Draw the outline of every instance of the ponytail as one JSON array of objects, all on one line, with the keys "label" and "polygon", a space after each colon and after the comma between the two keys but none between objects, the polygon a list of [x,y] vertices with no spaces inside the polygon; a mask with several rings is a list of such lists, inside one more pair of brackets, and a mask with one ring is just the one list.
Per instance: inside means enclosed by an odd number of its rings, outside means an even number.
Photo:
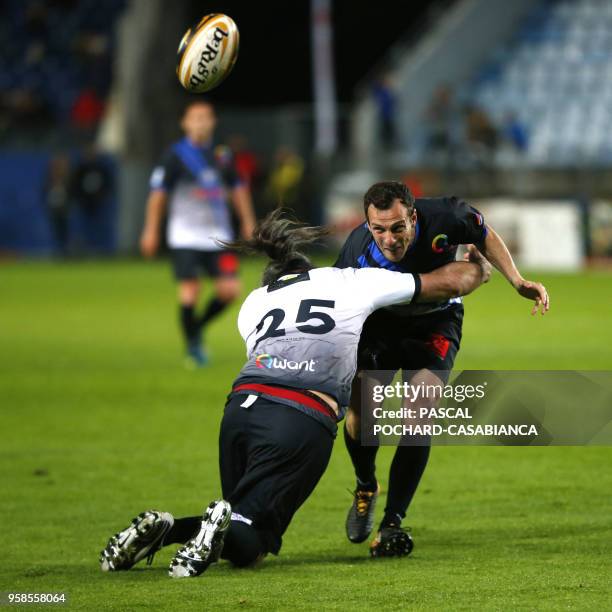
[{"label": "ponytail", "polygon": [[269,214],[261,221],[257,225],[250,239],[240,239],[230,242],[220,242],[226,247],[240,252],[254,254],[265,254],[270,260],[263,274],[262,284],[267,285],[285,274],[303,272],[314,267],[309,258],[301,252],[302,248],[316,242],[329,233],[326,228],[310,226],[287,216],[288,211],[278,208]]}]

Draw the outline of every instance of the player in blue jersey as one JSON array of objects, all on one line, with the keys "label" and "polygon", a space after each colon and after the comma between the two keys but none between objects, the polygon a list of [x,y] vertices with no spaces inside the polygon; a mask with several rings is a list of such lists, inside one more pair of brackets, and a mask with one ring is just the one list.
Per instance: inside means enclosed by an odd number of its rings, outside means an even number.
[{"label": "player in blue jersey", "polygon": [[[458,245],[476,244],[482,253],[505,277],[521,296],[534,301],[533,315],[540,309],[543,315],[549,308],[548,293],[540,283],[525,280],[518,271],[502,239],[484,220],[481,212],[457,198],[414,198],[404,183],[390,181],[374,184],[364,196],[365,223],[355,229],[346,240],[336,263],[337,267],[379,268],[406,273],[425,273],[439,268],[455,260]],[[378,310],[370,316],[364,325],[360,343],[358,368],[362,370],[403,371],[407,383],[437,385],[446,383],[460,345],[464,310],[460,298],[397,306]],[[373,557],[409,555],[413,545],[411,538],[401,525],[427,463],[430,450],[430,440],[424,437],[403,440],[397,449],[390,468],[387,502],[383,518],[370,550]],[[361,410],[373,408],[361,402],[361,382],[356,378],[344,432],[345,442],[355,469],[357,481],[353,503],[345,520],[348,539],[356,543],[366,540],[373,528],[375,504],[379,488],[375,470],[376,446],[360,445]]]},{"label": "player in blue jersey", "polygon": [[141,513],[131,524],[111,538],[99,557],[103,571],[125,570],[169,544],[182,544],[170,564],[169,575],[176,578],[198,576],[222,556],[238,566],[247,566],[268,553],[278,554],[283,535],[296,511],[309,496],[325,470],[330,457],[338,423],[345,414],[356,369],[358,344],[363,323],[371,312],[387,305],[446,299],[471,292],[489,278],[490,266],[478,252],[471,252],[472,261],[452,263],[429,274],[403,274],[382,269],[361,269],[315,268],[301,249],[323,235],[320,228],[309,228],[283,218],[277,210],[260,224],[251,240],[233,244],[236,248],[265,253],[271,260],[264,273],[263,284],[246,298],[238,317],[238,327],[247,347],[247,360],[233,384],[224,411],[219,439],[219,465],[223,499],[212,502],[202,515],[175,519],[170,513],[151,510]]},{"label": "player in blue jersey", "polygon": [[[213,146],[212,139],[216,123],[215,113],[211,104],[198,98],[186,107],[180,124],[186,136],[172,145],[152,173],[144,227],[141,238],[141,250],[146,257],[152,257],[158,250],[161,224],[167,208],[167,242],[171,252],[175,277],[178,284],[178,298],[180,306],[180,320],[186,346],[189,365],[200,366],[206,364],[207,356],[202,345],[202,332],[205,326],[240,294],[237,254],[221,247],[217,240],[228,241],[233,239],[232,217],[228,204],[232,202],[240,224],[241,236],[249,238],[255,225],[249,189],[239,179],[233,163],[232,154],[227,147]],[[196,311],[201,289],[200,276],[204,272],[214,280],[214,295],[200,313]]]}]

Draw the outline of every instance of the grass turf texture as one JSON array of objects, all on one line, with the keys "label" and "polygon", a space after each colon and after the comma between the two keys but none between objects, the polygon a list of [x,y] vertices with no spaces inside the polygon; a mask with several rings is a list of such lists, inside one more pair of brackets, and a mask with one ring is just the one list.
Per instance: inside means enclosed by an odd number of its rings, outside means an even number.
[{"label": "grass turf texture", "polygon": [[[159,552],[151,569],[142,564],[127,573],[102,574],[96,558],[109,537],[143,509],[154,507],[180,516],[196,514],[220,492],[217,471],[217,432],[226,393],[245,356],[235,325],[237,305],[210,329],[207,340],[213,358],[210,367],[197,372],[183,370],[172,283],[166,264],[116,263],[20,263],[3,265],[0,310],[0,397],[3,435],[0,462],[2,556],[0,590],[68,593],[70,609],[94,610],[253,608],[284,609],[416,608],[463,609],[604,609],[610,606],[610,493],[612,448],[435,448],[408,518],[417,544],[411,558],[370,561],[366,544],[355,546],[346,540],[343,526],[353,484],[349,460],[339,438],[327,473],[286,534],[280,557],[267,559],[258,569],[236,570],[221,562],[198,580],[173,581],[165,575],[174,547]],[[545,318],[529,316],[529,304],[514,294],[498,275],[484,289],[466,299],[465,337],[457,368],[542,369],[612,369],[611,276],[602,272],[577,275],[543,275],[552,297],[552,310]],[[256,286],[262,263],[252,259],[243,269],[246,289]],[[385,487],[392,448],[379,453],[379,474]]]}]

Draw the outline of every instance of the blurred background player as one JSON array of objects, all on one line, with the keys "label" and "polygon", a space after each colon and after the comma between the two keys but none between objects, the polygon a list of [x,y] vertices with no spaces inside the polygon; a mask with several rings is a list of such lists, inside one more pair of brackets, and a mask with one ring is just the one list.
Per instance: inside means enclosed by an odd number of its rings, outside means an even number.
[{"label": "blurred background player", "polygon": [[141,513],[128,527],[110,539],[100,558],[102,571],[126,570],[167,544],[184,543],[170,563],[170,577],[197,577],[221,556],[238,566],[249,566],[270,552],[278,555],[283,535],[296,511],[312,492],[328,465],[339,420],[344,416],[356,367],[356,356],[362,324],[377,307],[423,300],[445,299],[473,291],[490,277],[490,265],[475,249],[471,254],[472,263],[453,263],[430,274],[401,274],[381,269],[359,269],[315,268],[301,249],[325,234],[324,228],[306,227],[282,216],[282,210],[271,213],[256,229],[252,240],[235,242],[235,248],[268,255],[271,260],[263,273],[263,287],[253,291],[243,303],[238,319],[238,329],[246,344],[248,360],[236,378],[224,412],[219,440],[220,474],[224,500],[213,501],[202,515],[176,519],[169,513],[152,510]]},{"label": "blurred background player", "polygon": [[[232,217],[228,202],[233,204],[240,226],[240,234],[248,239],[254,226],[254,217],[249,189],[239,179],[229,150],[225,147],[213,147],[212,139],[216,123],[214,108],[209,102],[199,99],[189,103],[180,122],[186,137],[172,145],[152,174],[145,223],[140,242],[142,253],[147,257],[153,257],[159,248],[161,224],[168,205],[167,240],[178,285],[178,296],[180,307],[180,322],[187,349],[188,365],[201,366],[207,362],[207,355],[202,345],[202,333],[206,325],[217,316],[240,294],[238,274],[239,262],[236,254],[221,247],[217,240],[229,241],[233,239]],[[200,277],[204,271],[214,282],[214,293],[201,312],[196,311],[201,288]]]},{"label": "blurred background player", "polygon": [[[387,181],[374,184],[364,195],[364,209],[366,220],[349,235],[336,262],[336,267],[379,268],[408,273],[428,272],[455,260],[458,244],[474,244],[506,278],[520,295],[535,302],[531,314],[549,309],[548,295],[541,284],[523,279],[502,240],[484,220],[479,211],[456,198],[414,198],[407,186],[399,182]],[[446,384],[460,345],[464,310],[460,297],[448,300],[382,309],[370,316],[364,325],[359,348],[359,369],[393,371],[403,368],[405,381],[412,384],[439,385]],[[404,439],[397,449],[390,468],[387,503],[378,533],[370,548],[372,556],[402,556],[412,550],[411,538],[400,526],[429,459],[430,439],[423,437]],[[343,436],[357,476],[354,500],[347,517],[346,526],[348,539],[355,543],[363,542],[369,535],[373,526],[375,504],[379,489],[375,471],[376,446],[362,446],[360,440],[361,416],[370,405],[361,395],[361,380],[355,380]],[[419,407],[430,401],[435,406],[435,398],[419,399]]]}]

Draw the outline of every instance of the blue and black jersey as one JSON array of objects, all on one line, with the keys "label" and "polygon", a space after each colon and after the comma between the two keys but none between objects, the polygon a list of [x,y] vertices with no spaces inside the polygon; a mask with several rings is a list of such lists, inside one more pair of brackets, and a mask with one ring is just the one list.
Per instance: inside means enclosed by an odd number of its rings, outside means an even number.
[{"label": "blue and black jersey", "polygon": [[169,148],[152,174],[150,184],[151,190],[161,190],[169,193],[168,245],[173,248],[184,248],[209,251],[217,251],[221,248],[215,240],[229,241],[233,239],[231,216],[228,206],[229,192],[241,183],[235,168],[232,153],[227,147],[197,146],[184,137]]},{"label": "blue and black jersey", "polygon": [[[455,260],[458,244],[479,244],[485,239],[487,231],[482,214],[477,209],[454,197],[418,198],[415,202],[417,217],[414,240],[401,262],[390,262],[378,247],[366,223],[355,228],[346,240],[334,266],[340,268],[384,268],[393,271],[415,273],[427,273]],[[393,307],[394,312],[400,310],[411,315],[443,309],[454,303],[460,303],[460,297],[443,303],[400,306]]]}]

